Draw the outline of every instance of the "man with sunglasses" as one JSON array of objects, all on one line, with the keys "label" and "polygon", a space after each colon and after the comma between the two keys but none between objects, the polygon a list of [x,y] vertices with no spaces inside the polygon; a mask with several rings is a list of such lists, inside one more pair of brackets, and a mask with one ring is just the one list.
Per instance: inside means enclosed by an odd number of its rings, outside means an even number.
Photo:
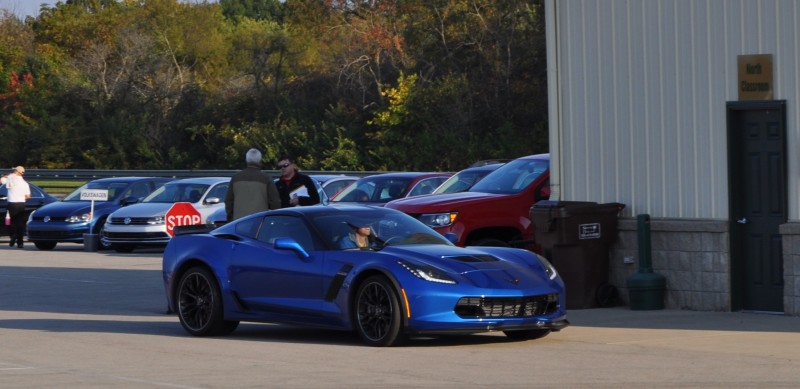
[{"label": "man with sunglasses", "polygon": [[262,172],[261,167],[262,154],[258,149],[252,148],[246,154],[246,168],[235,174],[232,178],[227,191],[225,201],[225,206],[228,222],[257,212],[280,208],[280,198],[272,177]]},{"label": "man with sunglasses", "polygon": [[320,203],[320,198],[312,179],[306,175],[298,172],[296,166],[293,161],[289,156],[282,156],[278,162],[278,166],[281,176],[276,184],[281,200],[281,208],[296,206],[302,206],[315,205]]}]

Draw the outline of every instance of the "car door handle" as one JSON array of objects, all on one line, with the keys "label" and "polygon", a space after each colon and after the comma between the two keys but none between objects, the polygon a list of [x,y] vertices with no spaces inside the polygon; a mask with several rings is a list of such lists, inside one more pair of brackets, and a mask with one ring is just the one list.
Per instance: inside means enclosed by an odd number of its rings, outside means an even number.
[{"label": "car door handle", "polygon": [[737,223],[742,224],[747,224],[748,220],[744,217],[742,218],[738,220],[737,219]]}]

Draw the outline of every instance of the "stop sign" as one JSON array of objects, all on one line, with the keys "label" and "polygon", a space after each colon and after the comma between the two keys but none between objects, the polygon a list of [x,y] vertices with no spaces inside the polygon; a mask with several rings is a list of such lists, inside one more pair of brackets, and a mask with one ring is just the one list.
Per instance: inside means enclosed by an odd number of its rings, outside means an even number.
[{"label": "stop sign", "polygon": [[179,226],[202,224],[202,218],[200,213],[195,209],[191,203],[185,202],[177,202],[168,210],[165,216],[166,228],[167,233],[172,237],[174,237],[174,227]]}]

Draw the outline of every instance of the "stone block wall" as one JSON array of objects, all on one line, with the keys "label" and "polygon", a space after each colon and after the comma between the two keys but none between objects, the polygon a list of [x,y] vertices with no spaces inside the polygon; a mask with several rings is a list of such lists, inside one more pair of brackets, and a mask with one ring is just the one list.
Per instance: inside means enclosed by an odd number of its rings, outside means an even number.
[{"label": "stone block wall", "polygon": [[800,316],[800,223],[787,223],[780,226],[780,233],[782,236],[782,248],[784,267],[784,310],[787,315]]},{"label": "stone block wall", "polygon": [[[675,219],[651,219],[650,224],[651,246],[651,259],[653,271],[666,277],[665,307],[669,309],[683,309],[705,311],[730,311],[731,305],[730,261],[728,223],[723,221]],[[625,304],[629,303],[626,281],[628,277],[638,272],[640,260],[638,241],[637,220],[633,218],[620,218],[618,226],[618,238],[610,249],[609,283],[615,286],[619,289],[621,299]],[[800,235],[798,235],[797,254],[800,258]]]}]

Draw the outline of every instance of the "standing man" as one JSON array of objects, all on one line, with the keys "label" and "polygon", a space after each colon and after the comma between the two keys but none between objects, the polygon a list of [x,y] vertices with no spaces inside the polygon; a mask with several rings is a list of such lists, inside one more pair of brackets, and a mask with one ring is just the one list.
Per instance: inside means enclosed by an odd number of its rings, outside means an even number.
[{"label": "standing man", "polygon": [[231,221],[261,211],[281,208],[280,198],[273,179],[261,171],[262,153],[258,150],[252,147],[246,154],[246,168],[235,174],[232,178],[225,197],[225,205],[227,220]]},{"label": "standing man", "polygon": [[8,202],[7,211],[10,216],[9,234],[10,238],[9,246],[13,247],[16,242],[17,248],[24,248],[23,241],[25,234],[25,226],[26,222],[25,209],[26,200],[31,197],[30,187],[23,177],[25,170],[23,166],[16,166],[11,173],[0,178],[0,184],[6,184],[8,195]]},{"label": "standing man", "polygon": [[291,158],[287,156],[282,156],[278,162],[278,166],[281,176],[276,185],[280,196],[282,208],[299,205],[304,206],[319,204],[320,198],[312,179],[308,176],[298,172],[296,166]]}]

